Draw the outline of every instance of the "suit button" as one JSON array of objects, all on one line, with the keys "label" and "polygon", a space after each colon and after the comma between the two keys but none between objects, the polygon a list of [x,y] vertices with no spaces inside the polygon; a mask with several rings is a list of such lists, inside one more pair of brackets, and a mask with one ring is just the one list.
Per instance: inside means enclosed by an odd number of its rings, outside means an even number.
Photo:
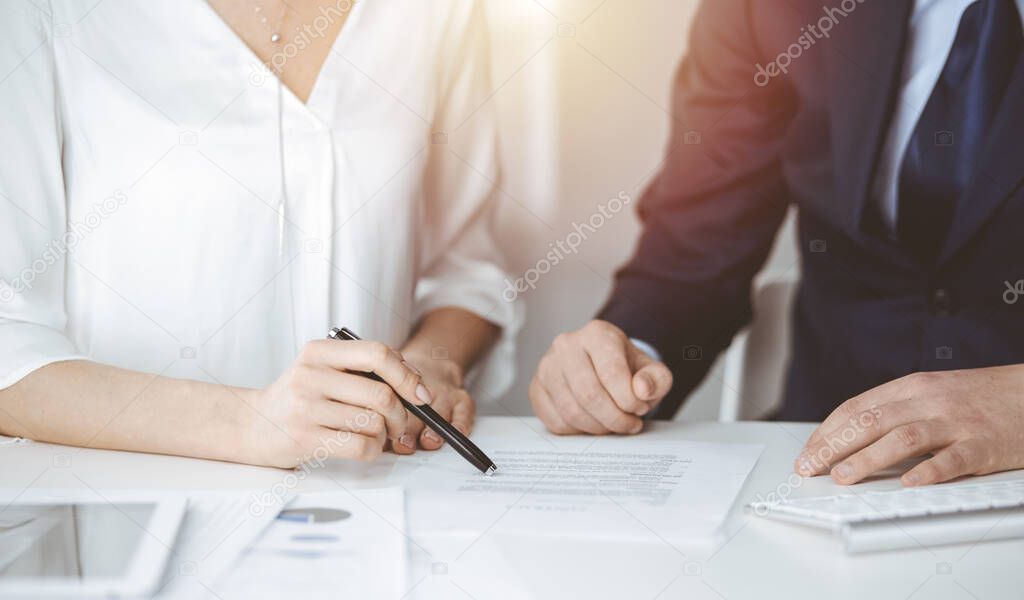
[{"label": "suit button", "polygon": [[951,293],[946,288],[940,288],[932,291],[931,304],[931,309],[932,313],[938,316],[949,316],[954,310],[954,303]]}]

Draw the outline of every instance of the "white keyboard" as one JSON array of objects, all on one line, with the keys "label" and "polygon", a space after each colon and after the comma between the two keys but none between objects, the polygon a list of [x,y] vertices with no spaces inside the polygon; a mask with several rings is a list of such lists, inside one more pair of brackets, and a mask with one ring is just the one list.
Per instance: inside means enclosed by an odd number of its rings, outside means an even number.
[{"label": "white keyboard", "polygon": [[830,496],[808,497],[772,502],[754,502],[747,509],[757,515],[835,531],[842,535],[850,552],[892,549],[919,546],[979,541],[983,537],[987,539],[1002,539],[1024,536],[1024,480],[1006,480],[978,483],[937,485],[886,491],[873,491]]}]

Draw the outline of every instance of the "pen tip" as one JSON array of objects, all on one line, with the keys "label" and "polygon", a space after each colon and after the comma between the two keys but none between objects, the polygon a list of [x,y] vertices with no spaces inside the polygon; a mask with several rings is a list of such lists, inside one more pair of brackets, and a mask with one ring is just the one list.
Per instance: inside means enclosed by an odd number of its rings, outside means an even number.
[{"label": "pen tip", "polygon": [[492,464],[485,472],[485,476],[490,476],[494,474],[496,472],[497,468],[496,466]]}]

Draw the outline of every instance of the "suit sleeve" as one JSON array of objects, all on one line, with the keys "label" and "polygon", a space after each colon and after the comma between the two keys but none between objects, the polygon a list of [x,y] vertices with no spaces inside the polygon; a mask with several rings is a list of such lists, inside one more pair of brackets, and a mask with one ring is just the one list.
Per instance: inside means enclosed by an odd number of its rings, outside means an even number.
[{"label": "suit sleeve", "polygon": [[758,64],[764,63],[758,52],[753,0],[710,0],[703,2],[692,27],[689,50],[674,79],[671,134],[664,163],[637,206],[644,230],[631,259],[617,274],[613,293],[598,317],[620,326],[629,336],[650,343],[674,372],[676,386],[659,411],[659,417],[676,411],[684,398],[701,382],[716,357],[751,318],[751,280],[764,264],[790,201],[782,173],[781,148],[794,108],[793,92],[785,80],[755,82]]}]

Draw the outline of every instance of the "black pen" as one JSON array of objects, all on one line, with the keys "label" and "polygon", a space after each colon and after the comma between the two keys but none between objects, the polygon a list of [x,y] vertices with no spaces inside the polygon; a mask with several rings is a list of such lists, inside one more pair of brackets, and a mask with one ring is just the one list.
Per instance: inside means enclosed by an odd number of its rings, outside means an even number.
[{"label": "black pen", "polygon": [[[420,405],[414,404],[399,396],[404,407],[433,430],[464,458],[486,475],[492,475],[497,469],[493,461],[470,440],[456,428],[444,419],[428,405]],[[328,335],[329,339],[353,341],[362,339],[353,332],[346,328],[332,328]],[[359,374],[379,382],[386,383],[383,379],[373,372],[358,372]]]}]

